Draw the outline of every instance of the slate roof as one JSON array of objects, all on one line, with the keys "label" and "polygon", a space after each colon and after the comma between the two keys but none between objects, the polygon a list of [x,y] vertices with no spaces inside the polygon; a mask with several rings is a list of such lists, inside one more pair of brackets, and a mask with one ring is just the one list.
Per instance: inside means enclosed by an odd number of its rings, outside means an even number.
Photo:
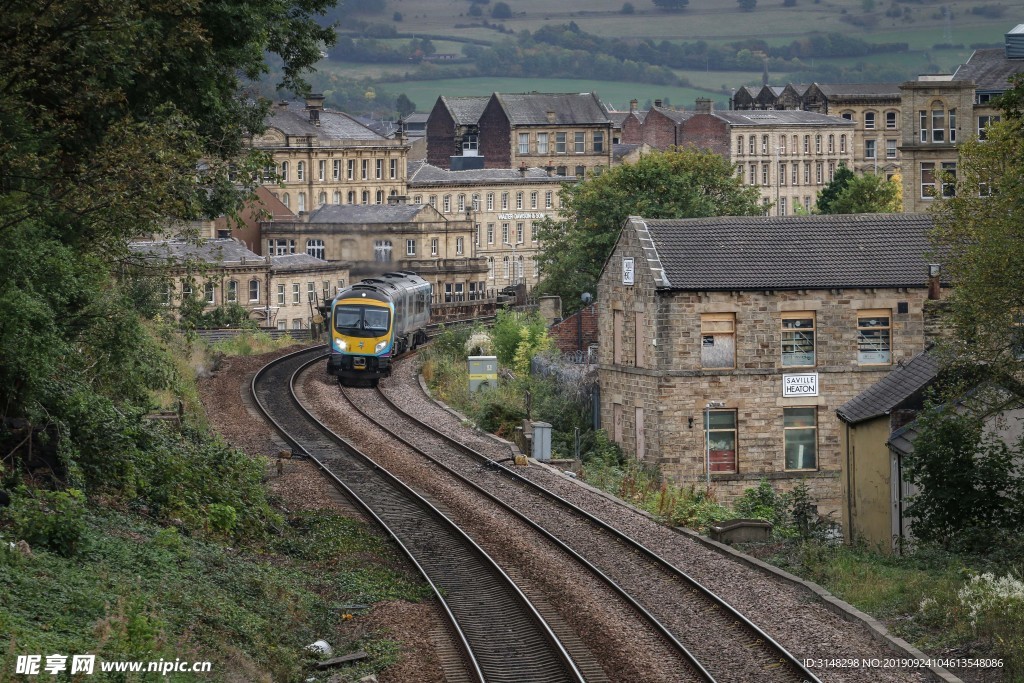
[{"label": "slate roof", "polygon": [[[563,125],[610,124],[607,113],[595,93],[575,93],[561,94],[539,93],[496,93],[492,96],[497,99],[513,126],[531,125],[547,125],[551,123]],[[554,112],[554,121],[549,123],[548,112]]]},{"label": "slate roof", "polygon": [[428,205],[403,204],[363,205],[335,205],[327,204],[309,214],[308,221],[311,224],[340,223],[394,223],[409,222],[415,219],[420,212],[427,209]]},{"label": "slate roof", "polygon": [[278,129],[288,135],[309,135],[329,139],[383,140],[383,137],[345,113],[325,109],[320,112],[320,127],[309,122],[309,114],[304,102],[292,100],[282,104],[276,104],[271,107],[266,120],[267,126]]},{"label": "slate roof", "polygon": [[655,107],[653,110],[665,116],[677,124],[685,122],[694,116],[696,112],[690,111],[682,111],[674,109],[662,107]]},{"label": "slate roof", "polygon": [[464,126],[469,125],[477,125],[482,114],[487,104],[490,100],[490,96],[453,97],[441,96],[440,100],[448,110],[456,125]]},{"label": "slate roof", "polygon": [[271,264],[270,268],[272,272],[298,270],[308,269],[314,267],[322,267],[331,266],[332,264],[325,260],[317,258],[305,253],[297,253],[274,256],[271,260]]},{"label": "slate roof", "polygon": [[713,111],[712,114],[734,126],[767,126],[783,125],[834,126],[839,125],[853,127],[853,122],[840,117],[799,110],[736,110],[732,111]]},{"label": "slate roof", "polygon": [[645,231],[650,233],[648,261],[659,287],[673,290],[706,291],[823,289],[861,287],[926,287],[929,244],[928,235],[934,224],[929,214],[852,214],[773,217],[758,216],[681,219],[645,219],[631,216],[626,227],[636,229],[642,240]]},{"label": "slate roof", "polygon": [[845,96],[855,97],[860,96],[879,96],[901,98],[900,83],[852,83],[850,84],[816,84],[818,88],[827,98],[841,98]]},{"label": "slate roof", "polygon": [[214,264],[240,264],[244,258],[246,265],[257,265],[265,262],[266,258],[249,250],[242,242],[229,238],[206,239],[200,242],[177,239],[135,242],[129,244],[129,248],[136,253],[151,259],[178,263],[187,261]]},{"label": "slate roof", "polygon": [[840,419],[849,424],[856,424],[872,418],[888,415],[892,410],[934,381],[939,373],[939,362],[932,351],[924,351],[902,365],[896,367],[881,380],[841,406],[836,412]]},{"label": "slate roof", "polygon": [[953,80],[966,81],[974,81],[976,90],[1001,92],[1010,88],[1009,77],[1017,73],[1024,72],[1024,59],[1007,59],[1004,48],[976,49],[967,62],[959,67],[953,76]]},{"label": "slate roof", "polygon": [[616,143],[612,145],[612,158],[616,161],[620,161],[625,157],[637,149],[644,145],[640,143]]},{"label": "slate roof", "polygon": [[530,182],[560,180],[575,180],[575,176],[548,176],[547,171],[541,168],[527,168],[525,176],[517,169],[486,168],[455,171],[440,168],[421,161],[409,161],[408,166],[408,187],[413,188],[420,186],[448,184],[459,185],[478,183]]}]

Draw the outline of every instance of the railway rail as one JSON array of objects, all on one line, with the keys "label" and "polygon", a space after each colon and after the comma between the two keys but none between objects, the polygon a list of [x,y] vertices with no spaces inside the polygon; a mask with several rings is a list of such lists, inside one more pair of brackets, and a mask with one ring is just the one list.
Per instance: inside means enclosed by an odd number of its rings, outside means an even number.
[{"label": "railway rail", "polygon": [[407,414],[378,389],[366,390],[342,389],[353,407],[393,436],[511,512],[570,553],[637,608],[647,621],[688,659],[700,680],[812,681],[818,680],[800,661],[730,605],[681,570],[620,531],[496,461]]},{"label": "railway rail", "polygon": [[586,679],[551,628],[517,586],[483,550],[428,501],[319,422],[301,404],[295,394],[295,377],[305,368],[322,360],[326,353],[322,346],[287,355],[262,368],[254,377],[250,387],[255,404],[293,449],[314,461],[328,477],[390,534],[432,587],[451,626],[454,641],[461,654],[468,680],[502,683],[527,681],[581,683]]}]

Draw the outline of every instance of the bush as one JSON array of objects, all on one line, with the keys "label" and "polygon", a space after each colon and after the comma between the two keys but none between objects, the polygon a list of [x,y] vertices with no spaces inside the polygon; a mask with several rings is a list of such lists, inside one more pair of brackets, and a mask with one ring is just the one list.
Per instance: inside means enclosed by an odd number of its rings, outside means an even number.
[{"label": "bush", "polygon": [[15,492],[11,504],[4,515],[9,521],[16,539],[25,541],[31,546],[38,546],[67,557],[74,556],[80,551],[86,528],[85,514],[86,508],[85,496],[80,490],[50,491],[20,487]]},{"label": "bush", "polygon": [[787,525],[788,519],[788,502],[786,494],[778,494],[767,480],[761,480],[757,488],[749,488],[745,490],[741,497],[737,499],[734,505],[735,511],[742,518],[759,519],[771,522],[776,529],[781,529]]},{"label": "bush", "polygon": [[629,2],[625,2],[622,6],[620,13],[626,15],[631,15],[635,13],[635,9],[633,4]]}]

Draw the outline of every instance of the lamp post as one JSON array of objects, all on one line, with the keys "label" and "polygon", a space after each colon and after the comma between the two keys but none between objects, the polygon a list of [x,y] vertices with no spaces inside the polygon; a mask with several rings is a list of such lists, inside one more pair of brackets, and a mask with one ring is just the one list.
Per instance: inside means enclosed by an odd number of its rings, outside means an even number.
[{"label": "lamp post", "polygon": [[705,456],[706,478],[708,488],[710,488],[710,410],[722,408],[726,405],[721,401],[707,401],[705,408]]},{"label": "lamp post", "polygon": [[782,180],[780,168],[781,158],[780,160],[780,155],[783,148],[780,146],[774,146],[775,158],[775,166],[774,173],[776,177],[775,180],[775,200],[776,216],[781,215],[779,203],[780,201],[780,189]]}]

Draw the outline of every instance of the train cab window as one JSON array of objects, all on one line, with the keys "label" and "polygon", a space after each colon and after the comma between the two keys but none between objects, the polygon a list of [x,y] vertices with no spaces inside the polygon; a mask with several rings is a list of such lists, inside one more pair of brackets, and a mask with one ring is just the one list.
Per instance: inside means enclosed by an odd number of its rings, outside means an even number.
[{"label": "train cab window", "polygon": [[349,336],[366,338],[381,336],[386,333],[389,327],[389,321],[390,315],[387,309],[380,307],[356,305],[342,305],[335,308],[335,327],[338,332]]}]

